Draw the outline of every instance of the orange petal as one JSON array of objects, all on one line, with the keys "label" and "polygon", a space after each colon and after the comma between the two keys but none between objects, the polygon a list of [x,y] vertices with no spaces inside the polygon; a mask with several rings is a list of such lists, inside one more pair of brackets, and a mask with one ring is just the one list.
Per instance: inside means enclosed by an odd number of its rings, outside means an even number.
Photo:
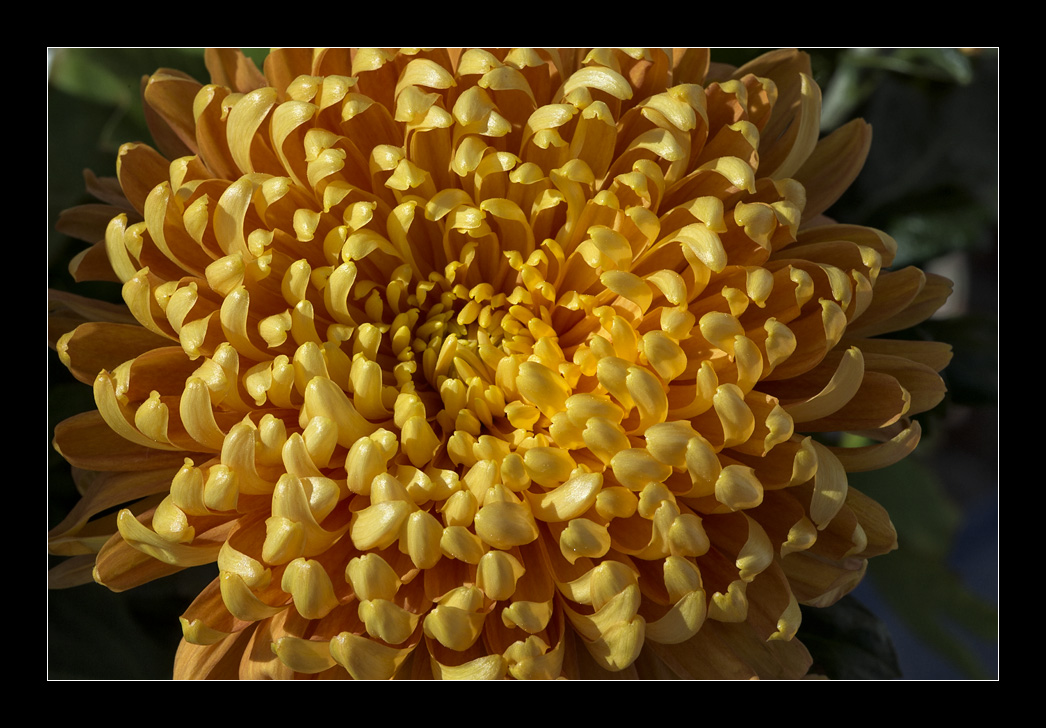
[{"label": "orange petal", "polygon": [[855,119],[820,140],[801,168],[794,173],[794,178],[803,185],[807,193],[807,204],[803,211],[803,219],[812,219],[824,212],[849,188],[863,167],[871,145],[871,126],[862,120]]},{"label": "orange petal", "polygon": [[193,101],[201,86],[198,81],[179,71],[165,69],[148,78],[143,91],[145,113],[152,134],[167,156],[172,159],[197,152],[194,121],[192,114]]}]

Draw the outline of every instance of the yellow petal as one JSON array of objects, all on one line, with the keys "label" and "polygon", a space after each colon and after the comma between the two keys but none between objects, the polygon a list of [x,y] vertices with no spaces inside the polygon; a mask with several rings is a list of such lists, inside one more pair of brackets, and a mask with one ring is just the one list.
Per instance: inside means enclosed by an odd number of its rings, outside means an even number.
[{"label": "yellow petal", "polygon": [[304,619],[320,619],[325,616],[339,604],[334,592],[332,581],[323,566],[317,561],[298,558],[287,565],[280,587],[292,596],[296,608]]},{"label": "yellow petal", "polygon": [[486,543],[498,549],[505,549],[530,543],[538,538],[538,529],[529,507],[521,503],[501,502],[486,503],[476,514],[475,523],[477,535]]},{"label": "yellow petal", "polygon": [[330,653],[336,662],[346,669],[353,678],[359,680],[384,680],[391,679],[411,652],[411,648],[400,649],[382,644],[365,637],[347,632],[343,632],[330,641]]}]

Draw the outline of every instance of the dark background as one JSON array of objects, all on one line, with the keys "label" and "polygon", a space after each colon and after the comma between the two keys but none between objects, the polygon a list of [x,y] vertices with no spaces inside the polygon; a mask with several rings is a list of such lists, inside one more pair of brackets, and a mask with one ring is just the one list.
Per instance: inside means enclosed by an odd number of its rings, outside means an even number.
[{"label": "dark background", "polygon": [[[944,374],[950,392],[941,407],[920,417],[925,439],[914,456],[887,470],[851,476],[851,483],[886,505],[900,533],[901,551],[871,560],[868,577],[853,594],[831,609],[806,611],[800,634],[825,674],[839,678],[969,679],[998,677],[998,289],[998,49],[808,49],[823,96],[824,132],[860,115],[874,125],[873,149],[861,177],[829,214],[843,221],[880,227],[898,240],[901,252],[896,265],[915,264],[955,280],[955,294],[939,316],[906,335],[949,341],[956,357]],[[113,176],[117,148],[125,141],[149,140],[139,103],[139,79],[160,67],[176,67],[206,81],[201,51],[194,49],[61,49],[48,52],[48,287],[75,290],[67,271],[68,260],[85,246],[52,231],[60,210],[85,201],[82,172],[87,167],[101,176]],[[119,595],[93,584],[47,594],[50,679],[168,679],[180,632],[177,617],[216,573],[214,566],[195,569]],[[74,381],[48,349],[48,528],[58,523],[77,500],[65,463],[49,447],[54,425],[69,415],[94,408],[90,388]],[[761,49],[715,49],[712,60],[739,64],[761,53]],[[76,293],[119,301],[115,284],[76,285]],[[260,64],[265,51],[250,51]]]}]

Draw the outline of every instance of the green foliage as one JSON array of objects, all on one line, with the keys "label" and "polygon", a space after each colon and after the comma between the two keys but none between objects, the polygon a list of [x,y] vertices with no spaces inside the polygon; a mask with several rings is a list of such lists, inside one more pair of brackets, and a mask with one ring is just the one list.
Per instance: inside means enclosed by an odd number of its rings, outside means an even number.
[{"label": "green foliage", "polygon": [[947,563],[963,517],[934,472],[916,457],[911,457],[887,469],[874,473],[850,474],[851,485],[877,500],[888,510],[898,532],[900,550],[873,560],[868,573],[883,597],[915,633],[968,676],[976,678],[992,677],[973,650],[973,640],[994,641],[997,631],[997,614],[993,605],[973,594]]},{"label": "green foliage", "polygon": [[880,679],[896,679],[902,676],[895,649],[886,626],[870,611],[852,596],[847,596],[829,608],[803,608],[801,639],[814,659],[810,674],[825,676],[835,680]]}]

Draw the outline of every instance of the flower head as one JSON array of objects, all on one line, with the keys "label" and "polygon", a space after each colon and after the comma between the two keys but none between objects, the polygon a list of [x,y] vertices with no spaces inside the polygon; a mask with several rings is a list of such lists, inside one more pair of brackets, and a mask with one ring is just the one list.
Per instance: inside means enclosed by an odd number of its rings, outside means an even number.
[{"label": "flower head", "polygon": [[[557,677],[614,673],[695,677],[802,676],[810,658],[795,636],[802,604],[829,605],[857,585],[868,558],[895,548],[895,531],[882,507],[847,485],[847,472],[882,467],[908,454],[920,438],[913,416],[940,401],[947,345],[876,338],[926,319],[947,296],[949,283],[911,268],[891,271],[896,244],[881,231],[833,222],[821,215],[858,174],[871,139],[860,120],[819,139],[820,96],[803,53],[775,51],[737,70],[713,66],[706,52],[650,50],[295,50],[272,51],[261,73],[238,52],[208,52],[212,84],[161,69],[143,87],[157,148],[126,144],[118,160],[119,187],[98,183],[98,193],[117,206],[99,242],[77,261],[78,278],[116,277],[127,309],[58,300],[69,330],[55,345],[70,371],[93,386],[98,410],[67,420],[56,431],[56,446],[75,467],[94,472],[78,510],[52,533],[53,551],[73,555],[69,575],[92,562],[94,579],[119,591],[186,567],[217,562],[219,575],[185,611],[176,676]],[[131,501],[108,539],[91,516]],[[876,445],[845,449],[829,433],[873,433]]]}]

